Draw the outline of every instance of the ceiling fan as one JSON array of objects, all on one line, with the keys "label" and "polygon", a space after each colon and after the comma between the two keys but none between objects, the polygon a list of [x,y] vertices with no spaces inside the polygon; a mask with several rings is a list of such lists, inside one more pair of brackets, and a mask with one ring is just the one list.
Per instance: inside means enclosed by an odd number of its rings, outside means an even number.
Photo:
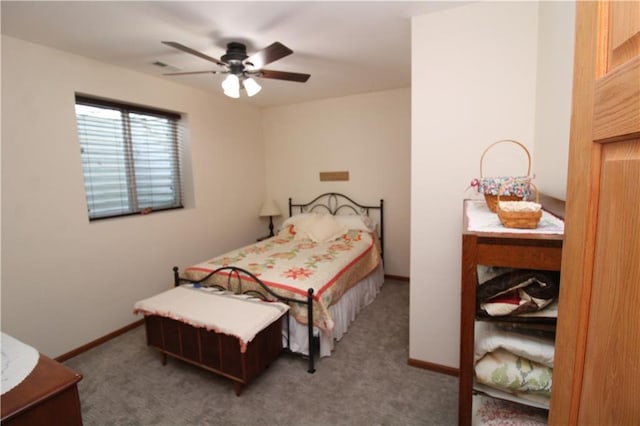
[{"label": "ceiling fan", "polygon": [[248,96],[253,96],[261,90],[260,86],[252,77],[256,77],[297,82],[305,82],[310,78],[309,74],[296,73],[263,69],[263,66],[289,55],[294,52],[279,42],[275,42],[263,49],[249,56],[246,51],[246,47],[243,43],[235,42],[228,43],[226,52],[219,60],[176,42],[170,41],[161,41],[164,44],[214,63],[221,68],[217,70],[182,72],[167,73],[163,75],[183,75],[208,73],[219,74],[228,74],[222,84],[225,95],[235,98],[239,97],[240,84],[247,91]]}]

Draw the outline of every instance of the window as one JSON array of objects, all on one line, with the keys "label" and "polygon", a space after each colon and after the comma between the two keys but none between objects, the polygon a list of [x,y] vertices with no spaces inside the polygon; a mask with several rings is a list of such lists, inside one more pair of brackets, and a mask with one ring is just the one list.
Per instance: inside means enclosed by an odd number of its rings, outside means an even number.
[{"label": "window", "polygon": [[88,211],[90,220],[182,207],[180,118],[179,114],[84,97],[76,96],[76,113]]}]

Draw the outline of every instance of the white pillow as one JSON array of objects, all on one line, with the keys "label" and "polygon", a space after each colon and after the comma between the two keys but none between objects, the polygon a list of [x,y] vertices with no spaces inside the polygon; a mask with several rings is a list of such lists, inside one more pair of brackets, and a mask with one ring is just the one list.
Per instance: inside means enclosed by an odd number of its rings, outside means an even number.
[{"label": "white pillow", "polygon": [[316,242],[328,242],[336,239],[347,233],[348,228],[342,224],[333,216],[329,214],[316,214],[298,223],[296,227],[296,233],[301,236],[305,235],[313,241]]},{"label": "white pillow", "polygon": [[353,214],[349,215],[339,215],[335,216],[335,219],[342,224],[347,227],[348,230],[360,230],[368,232],[374,232],[376,228],[376,224],[374,220],[370,217],[365,215],[356,215]]},{"label": "white pillow", "polygon": [[318,214],[316,213],[300,213],[292,216],[288,218],[284,221],[280,227],[280,232],[291,232],[295,234],[295,239],[309,238],[304,231],[304,225],[303,223],[308,221]]},{"label": "white pillow", "polygon": [[281,226],[282,229],[284,229],[290,225],[294,225],[295,226],[302,221],[304,221],[310,217],[315,216],[318,214],[316,213],[299,213],[301,214],[296,214],[286,219]]}]

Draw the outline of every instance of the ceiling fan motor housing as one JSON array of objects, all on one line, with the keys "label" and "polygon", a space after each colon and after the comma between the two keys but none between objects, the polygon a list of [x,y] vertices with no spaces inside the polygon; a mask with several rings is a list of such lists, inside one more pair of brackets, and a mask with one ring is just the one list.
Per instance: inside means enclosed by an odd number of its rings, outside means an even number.
[{"label": "ceiling fan motor housing", "polygon": [[246,52],[246,47],[244,44],[236,42],[231,42],[227,44],[227,50],[226,54],[221,57],[222,61],[231,65],[240,64],[245,60],[248,56]]}]

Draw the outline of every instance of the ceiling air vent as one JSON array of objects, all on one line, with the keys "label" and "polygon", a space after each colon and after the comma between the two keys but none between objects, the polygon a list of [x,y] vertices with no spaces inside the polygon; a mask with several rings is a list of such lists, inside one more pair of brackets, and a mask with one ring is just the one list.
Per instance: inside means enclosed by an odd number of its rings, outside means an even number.
[{"label": "ceiling air vent", "polygon": [[167,64],[163,62],[157,60],[153,62],[152,61],[152,65],[163,69],[167,71],[178,71],[181,69],[172,65]]}]

